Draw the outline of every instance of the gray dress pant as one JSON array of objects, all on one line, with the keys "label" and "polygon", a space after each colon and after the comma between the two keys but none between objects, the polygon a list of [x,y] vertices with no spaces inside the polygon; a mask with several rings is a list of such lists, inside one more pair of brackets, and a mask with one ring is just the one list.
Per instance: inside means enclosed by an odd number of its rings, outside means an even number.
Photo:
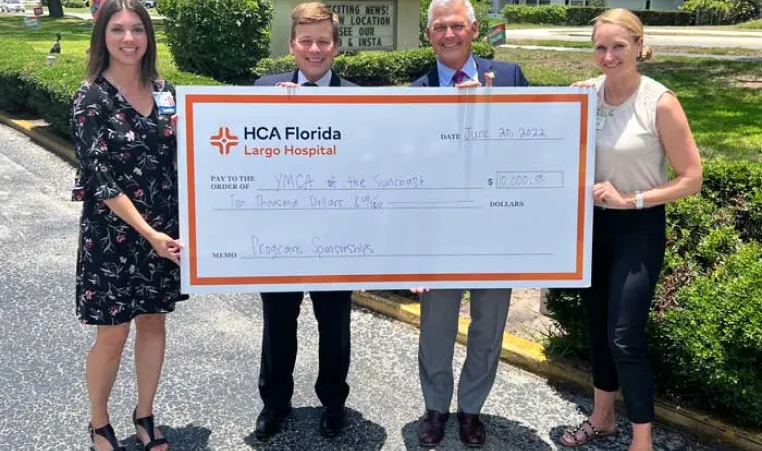
[{"label": "gray dress pant", "polygon": [[[467,338],[467,354],[461,374],[458,389],[458,410],[472,415],[479,413],[493,385],[501,352],[504,330],[510,302],[511,289],[475,289],[471,291],[470,304],[471,321]],[[456,341],[460,306],[463,289],[437,289],[421,294],[421,321],[419,347],[419,375],[426,408],[444,413],[449,411],[454,388],[453,363],[454,346]]]}]

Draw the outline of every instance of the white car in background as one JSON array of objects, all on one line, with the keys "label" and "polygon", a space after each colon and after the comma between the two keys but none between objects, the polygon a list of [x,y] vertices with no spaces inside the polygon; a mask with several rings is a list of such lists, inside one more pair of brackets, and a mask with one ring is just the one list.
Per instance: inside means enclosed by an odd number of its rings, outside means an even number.
[{"label": "white car in background", "polygon": [[10,12],[23,13],[25,10],[24,0],[5,0],[4,7],[5,7],[5,11]]}]

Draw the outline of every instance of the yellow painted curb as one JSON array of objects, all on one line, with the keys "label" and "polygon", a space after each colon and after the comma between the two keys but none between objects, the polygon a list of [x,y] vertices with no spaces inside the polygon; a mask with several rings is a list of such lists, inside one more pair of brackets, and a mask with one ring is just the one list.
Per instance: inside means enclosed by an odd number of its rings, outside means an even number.
[{"label": "yellow painted curb", "polygon": [[[708,415],[685,409],[670,403],[656,399],[655,404],[655,413],[658,421],[664,424],[686,430],[706,439],[721,441],[747,451],[762,451],[762,431],[750,431],[728,425]],[[590,375],[570,365],[548,359],[543,346],[537,343],[506,333],[504,337],[501,358],[511,364],[549,379],[570,383],[587,393],[592,393],[592,379]],[[418,327],[420,323],[420,307],[417,301],[387,293],[382,296],[372,292],[355,292],[352,299],[355,304]],[[460,318],[457,340],[462,344],[466,343],[467,332],[470,321],[466,318]]]},{"label": "yellow painted curb", "polygon": [[64,139],[54,134],[41,129],[42,127],[26,120],[12,118],[8,113],[0,110],[0,123],[3,123],[17,130],[31,138],[31,140],[69,162],[75,165],[76,161],[76,155],[73,149],[73,145]]}]

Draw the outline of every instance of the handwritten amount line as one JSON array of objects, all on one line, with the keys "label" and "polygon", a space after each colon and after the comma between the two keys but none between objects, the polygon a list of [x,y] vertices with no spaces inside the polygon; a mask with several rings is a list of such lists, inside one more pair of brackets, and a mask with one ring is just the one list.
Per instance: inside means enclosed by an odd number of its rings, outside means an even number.
[{"label": "handwritten amount line", "polygon": [[280,208],[275,207],[273,208],[221,208],[214,209],[211,211],[321,211],[344,210],[395,210],[418,209],[422,210],[429,209],[480,209],[485,208],[480,206],[433,206],[427,207],[423,206],[419,207],[414,207],[382,207],[378,208],[368,207],[337,207],[333,208],[329,207],[325,208],[307,208],[303,207],[295,208],[286,207]]},{"label": "handwritten amount line", "polygon": [[318,259],[341,258],[389,258],[412,257],[480,257],[533,256],[552,256],[556,254],[552,253],[443,253],[433,253],[429,254],[383,254],[361,255],[318,255],[296,256],[241,256],[240,259],[248,259],[255,260],[264,259],[268,260],[279,259]]}]

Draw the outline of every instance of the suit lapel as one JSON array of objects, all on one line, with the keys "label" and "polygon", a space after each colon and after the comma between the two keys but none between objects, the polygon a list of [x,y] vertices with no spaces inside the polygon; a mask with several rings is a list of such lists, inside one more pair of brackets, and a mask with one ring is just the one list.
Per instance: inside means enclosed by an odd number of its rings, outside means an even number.
[{"label": "suit lapel", "polygon": [[428,86],[433,87],[438,87],[440,86],[438,70],[436,63],[434,67],[428,74]]},{"label": "suit lapel", "polygon": [[298,69],[293,72],[292,81],[293,83],[298,84]]},{"label": "suit lapel", "polygon": [[474,57],[477,67],[478,76],[478,80],[484,87],[486,84],[486,80],[485,73],[492,70],[492,66],[490,61],[479,57]]},{"label": "suit lapel", "polygon": [[332,73],[330,81],[329,86],[333,87],[337,87],[341,86],[341,81],[340,77],[336,74],[336,72],[331,69],[331,73]]}]

